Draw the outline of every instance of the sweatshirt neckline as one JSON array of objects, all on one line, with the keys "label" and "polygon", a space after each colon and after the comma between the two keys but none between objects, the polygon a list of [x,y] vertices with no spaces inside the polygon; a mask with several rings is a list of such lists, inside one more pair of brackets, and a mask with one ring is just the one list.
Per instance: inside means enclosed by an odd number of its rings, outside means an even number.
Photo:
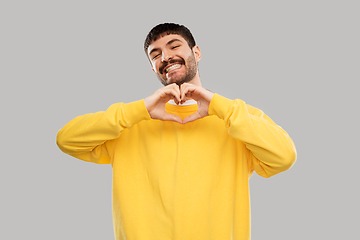
[{"label": "sweatshirt neckline", "polygon": [[[185,106],[198,104],[197,103],[195,100],[191,99],[189,100],[188,100],[184,103],[178,106]],[[177,105],[173,99],[172,99],[168,101],[168,103],[173,105]]]},{"label": "sweatshirt neckline", "polygon": [[187,112],[196,112],[198,108],[197,104],[187,105],[173,105],[169,103],[166,103],[165,109],[172,112],[186,113]]}]

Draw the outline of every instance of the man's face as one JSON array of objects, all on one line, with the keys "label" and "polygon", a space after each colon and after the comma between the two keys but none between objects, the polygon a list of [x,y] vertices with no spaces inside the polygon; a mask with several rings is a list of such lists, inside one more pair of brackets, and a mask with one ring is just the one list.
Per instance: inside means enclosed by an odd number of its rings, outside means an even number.
[{"label": "man's face", "polygon": [[164,86],[174,83],[180,85],[185,82],[190,82],[197,76],[198,72],[197,64],[201,56],[200,50],[197,45],[191,50],[187,42],[184,38],[179,35],[172,34],[170,35],[166,35],[151,43],[148,49],[148,56],[152,65],[152,70],[154,71],[161,82]]}]

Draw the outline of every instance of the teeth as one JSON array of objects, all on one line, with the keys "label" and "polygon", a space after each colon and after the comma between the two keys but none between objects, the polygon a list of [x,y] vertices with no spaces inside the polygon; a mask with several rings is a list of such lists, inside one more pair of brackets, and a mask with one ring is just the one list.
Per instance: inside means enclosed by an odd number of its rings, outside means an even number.
[{"label": "teeth", "polygon": [[180,64],[176,64],[174,65],[173,65],[170,67],[166,69],[166,71],[167,73],[174,69],[179,68],[182,66]]}]

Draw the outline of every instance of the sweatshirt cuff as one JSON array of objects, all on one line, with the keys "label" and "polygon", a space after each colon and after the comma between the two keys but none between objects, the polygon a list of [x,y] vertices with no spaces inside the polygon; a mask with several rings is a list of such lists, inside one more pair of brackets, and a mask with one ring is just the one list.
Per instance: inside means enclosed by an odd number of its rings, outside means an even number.
[{"label": "sweatshirt cuff", "polygon": [[123,106],[123,111],[128,127],[130,127],[139,122],[143,120],[147,120],[151,119],[151,118],[147,110],[143,98],[142,100],[134,101],[135,102],[125,103]]},{"label": "sweatshirt cuff", "polygon": [[229,110],[233,102],[233,100],[227,98],[215,93],[210,103],[208,112],[210,116],[211,115],[215,115],[219,117],[221,119],[225,120]]}]

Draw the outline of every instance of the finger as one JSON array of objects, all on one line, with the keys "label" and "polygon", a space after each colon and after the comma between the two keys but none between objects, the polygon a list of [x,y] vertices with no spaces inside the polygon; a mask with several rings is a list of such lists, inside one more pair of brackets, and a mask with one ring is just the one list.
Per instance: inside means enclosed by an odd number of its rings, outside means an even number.
[{"label": "finger", "polygon": [[164,89],[163,93],[162,91],[161,93],[158,100],[160,102],[165,102],[165,103],[169,101],[171,99],[172,99],[178,104],[180,101],[180,97],[177,92],[171,89]]},{"label": "finger", "polygon": [[172,90],[171,93],[171,99],[173,99],[177,105],[178,104],[179,104],[181,100],[180,99],[180,93],[178,91],[174,90]]},{"label": "finger", "polygon": [[183,122],[183,121],[179,116],[167,113],[166,112],[163,116],[162,120],[167,121],[172,121],[177,122],[182,124]]},{"label": "finger", "polygon": [[180,96],[181,102],[183,103],[187,100],[192,98],[192,93],[195,89],[195,85],[189,84],[182,84],[180,90],[181,95]]},{"label": "finger", "polygon": [[176,83],[172,83],[174,84],[171,84],[167,86],[166,87],[170,89],[173,89],[178,92],[179,96],[180,94],[180,88]]},{"label": "finger", "polygon": [[172,99],[173,99],[176,104],[179,104],[179,99],[180,97],[174,92],[170,92],[172,91],[165,93],[164,97],[160,98],[160,101],[165,103]]},{"label": "finger", "polygon": [[176,87],[169,87],[164,89],[164,92],[165,94],[170,96],[171,97],[167,100],[171,99],[175,99],[174,100],[177,104],[181,101],[180,96],[180,90],[178,86],[176,84]]},{"label": "finger", "polygon": [[173,86],[172,87],[176,94],[174,95],[175,99],[174,99],[177,104],[179,104],[181,100],[180,94],[181,96],[181,94],[179,86],[175,83],[171,85]]},{"label": "finger", "polygon": [[181,85],[180,86],[180,98],[182,102],[182,103],[186,100],[185,97],[186,88],[186,84],[185,83]]}]

